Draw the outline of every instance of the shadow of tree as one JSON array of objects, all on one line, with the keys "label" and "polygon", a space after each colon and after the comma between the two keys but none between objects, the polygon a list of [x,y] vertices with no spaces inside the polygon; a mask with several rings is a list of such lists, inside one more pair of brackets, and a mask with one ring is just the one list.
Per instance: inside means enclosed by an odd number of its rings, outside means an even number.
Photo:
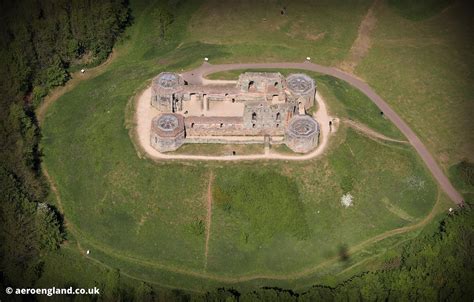
[{"label": "shadow of tree", "polygon": [[345,263],[349,262],[350,258],[348,246],[345,244],[341,244],[338,248],[338,253],[340,261]]}]

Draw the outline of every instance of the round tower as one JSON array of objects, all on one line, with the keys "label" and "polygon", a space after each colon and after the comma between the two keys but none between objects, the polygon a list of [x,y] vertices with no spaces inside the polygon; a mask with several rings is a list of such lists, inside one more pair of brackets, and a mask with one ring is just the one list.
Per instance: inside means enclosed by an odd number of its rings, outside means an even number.
[{"label": "round tower", "polygon": [[162,112],[175,112],[181,110],[182,106],[182,97],[181,93],[182,87],[185,83],[182,77],[178,74],[170,72],[163,72],[153,79],[152,88],[151,105],[155,107]]},{"label": "round tower", "polygon": [[310,116],[306,115],[297,115],[291,119],[285,132],[285,142],[288,147],[293,151],[299,153],[306,153],[314,149],[318,145],[320,132],[319,125],[315,119]]},{"label": "round tower", "polygon": [[160,115],[159,115],[152,120],[151,134],[150,136],[151,142],[151,146],[160,152],[164,152],[173,151],[179,148],[184,142],[185,136],[184,118],[181,114],[165,113]]},{"label": "round tower", "polygon": [[316,89],[315,81],[310,77],[304,74],[292,74],[287,77],[286,82],[288,90],[294,95],[298,98],[298,102],[301,102],[304,106],[305,109],[308,109],[314,105]]}]

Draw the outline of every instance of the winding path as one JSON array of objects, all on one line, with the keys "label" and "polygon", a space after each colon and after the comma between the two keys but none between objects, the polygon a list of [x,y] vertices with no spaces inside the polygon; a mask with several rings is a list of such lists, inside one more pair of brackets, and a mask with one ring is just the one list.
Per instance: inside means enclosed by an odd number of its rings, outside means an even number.
[{"label": "winding path", "polygon": [[400,117],[367,83],[353,75],[344,72],[336,68],[319,65],[306,61],[302,63],[247,63],[213,65],[205,62],[198,68],[181,74],[189,84],[202,84],[205,76],[209,74],[224,71],[243,69],[299,69],[311,71],[329,75],[345,81],[365,94],[405,136],[420,156],[444,192],[448,195],[451,200],[457,204],[463,204],[463,198],[459,192],[454,188],[433,157],[425,146],[415,133]]}]

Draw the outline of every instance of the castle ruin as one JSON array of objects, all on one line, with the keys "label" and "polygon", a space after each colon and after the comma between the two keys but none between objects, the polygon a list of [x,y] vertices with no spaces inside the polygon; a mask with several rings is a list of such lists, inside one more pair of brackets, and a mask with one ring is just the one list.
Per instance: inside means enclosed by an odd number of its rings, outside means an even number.
[{"label": "castle ruin", "polygon": [[320,129],[316,119],[306,114],[306,110],[314,106],[316,87],[314,80],[305,74],[292,74],[285,78],[281,73],[254,72],[247,72],[240,75],[236,84],[202,85],[189,85],[179,74],[168,72],[162,72],[152,82],[151,105],[159,110],[160,114],[152,120],[151,131],[151,146],[161,152],[174,151],[185,143],[261,143],[265,141],[274,144],[286,144],[293,152],[306,153],[314,149],[318,145]]}]

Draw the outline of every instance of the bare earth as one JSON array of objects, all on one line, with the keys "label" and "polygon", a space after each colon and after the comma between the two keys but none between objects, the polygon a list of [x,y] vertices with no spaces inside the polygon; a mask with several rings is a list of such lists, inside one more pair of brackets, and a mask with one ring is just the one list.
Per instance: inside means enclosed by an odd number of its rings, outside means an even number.
[{"label": "bare earth", "polygon": [[366,15],[359,26],[358,35],[356,39],[351,47],[349,54],[345,60],[340,64],[340,68],[348,72],[352,73],[360,61],[365,57],[369,50],[371,45],[371,41],[370,36],[376,24],[376,18],[374,12],[375,9],[380,2],[379,0],[375,0],[372,5],[369,9]]}]

